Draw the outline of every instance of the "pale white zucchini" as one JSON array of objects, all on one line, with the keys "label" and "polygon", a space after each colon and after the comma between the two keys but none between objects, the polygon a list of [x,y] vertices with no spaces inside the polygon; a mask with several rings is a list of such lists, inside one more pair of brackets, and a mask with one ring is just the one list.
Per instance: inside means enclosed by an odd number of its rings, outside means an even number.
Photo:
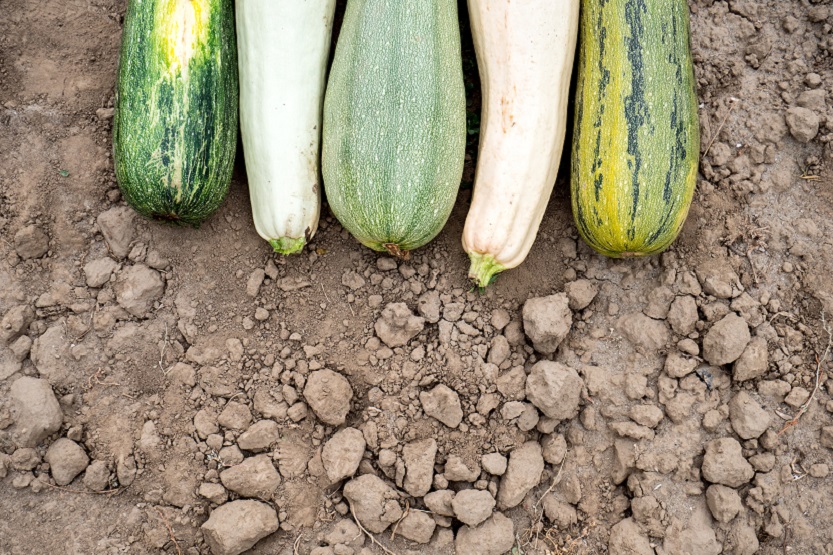
[{"label": "pale white zucchini", "polygon": [[536,236],[555,182],[565,136],[568,94],[577,36],[580,0],[526,0],[519,2],[488,0],[467,0],[483,94],[480,143],[472,203],[464,226],[463,245],[471,260],[470,275],[482,287],[489,284],[496,273],[519,265],[526,257]]},{"label": "pale white zucchini", "polygon": [[320,211],[319,153],[326,66],[330,49],[335,0],[236,0],[236,13],[240,91],[240,122],[254,223],[259,235],[269,242],[277,252],[288,254],[300,251],[317,229]]}]

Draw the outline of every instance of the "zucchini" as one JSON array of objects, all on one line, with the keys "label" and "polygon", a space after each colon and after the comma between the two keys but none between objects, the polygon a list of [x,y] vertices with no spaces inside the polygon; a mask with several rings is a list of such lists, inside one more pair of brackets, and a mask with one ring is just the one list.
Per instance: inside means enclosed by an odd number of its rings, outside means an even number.
[{"label": "zucchini", "polygon": [[456,0],[412,0],[405,2],[382,0],[349,0],[339,36],[325,96],[322,159],[325,190],[332,211],[345,228],[363,244],[375,250],[406,257],[408,251],[426,244],[439,233],[451,212],[462,177],[466,135],[465,98]]},{"label": "zucchini", "polygon": [[490,0],[468,0],[471,25],[483,89],[481,134],[473,197],[463,232],[463,246],[471,260],[469,275],[480,287],[488,286],[496,273],[520,265],[529,253],[544,215],[556,179],[566,132],[567,105],[577,34],[580,0],[525,0],[521,2],[494,2]]},{"label": "zucchini", "polygon": [[335,0],[300,1],[296,0],[236,0],[240,89],[240,123],[254,224],[259,235],[270,243],[277,253],[290,254],[301,250],[317,229],[320,211],[320,137],[326,66],[329,56]]},{"label": "zucchini", "polygon": [[114,154],[116,175],[125,200],[139,213],[153,219],[197,226],[219,207],[228,191],[236,148],[238,112],[238,81],[232,0],[130,0],[125,19],[118,74],[114,121]]},{"label": "zucchini", "polygon": [[667,248],[677,236],[686,218],[695,187],[699,156],[699,120],[690,46],[688,6],[686,0],[583,0],[582,7],[571,179],[573,215],[581,236],[597,252],[612,257],[625,257],[655,254]]}]

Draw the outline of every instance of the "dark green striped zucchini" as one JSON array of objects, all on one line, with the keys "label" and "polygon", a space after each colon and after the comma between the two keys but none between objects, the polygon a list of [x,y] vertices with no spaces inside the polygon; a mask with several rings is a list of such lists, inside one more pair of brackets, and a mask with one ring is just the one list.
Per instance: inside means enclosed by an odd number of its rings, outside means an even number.
[{"label": "dark green striped zucchini", "polygon": [[238,81],[232,0],[130,0],[126,14],[120,55],[114,123],[114,153],[116,173],[124,198],[138,212],[150,218],[197,226],[220,206],[228,190],[236,148],[238,109]]},{"label": "dark green striped zucchini", "polygon": [[694,191],[699,157],[699,124],[690,46],[688,6],[686,0],[583,0],[581,14],[578,76],[571,181],[573,214],[580,234],[589,245],[601,254],[614,257],[641,256],[661,252],[672,243],[684,223]]},{"label": "dark green striped zucchini", "polygon": [[427,243],[439,233],[451,212],[461,180],[465,152],[466,118],[460,39],[456,0],[349,0],[344,17],[327,86],[324,109],[322,163],[325,191],[332,211],[346,229],[369,248],[403,256],[409,251]]}]

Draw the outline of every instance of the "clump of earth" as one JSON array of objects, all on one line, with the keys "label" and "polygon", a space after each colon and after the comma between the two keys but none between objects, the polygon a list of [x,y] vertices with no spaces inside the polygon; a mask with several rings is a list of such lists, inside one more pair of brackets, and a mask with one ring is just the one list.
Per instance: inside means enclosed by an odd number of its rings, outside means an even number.
[{"label": "clump of earth", "polygon": [[[464,185],[449,223],[438,239],[405,262],[363,249],[325,209],[320,230],[304,254],[280,259],[253,230],[241,156],[227,203],[198,230],[163,226],[134,216],[117,190],[110,151],[114,79],[124,5],[110,0],[73,4],[11,0],[0,27],[0,282],[0,523],[0,551],[11,554],[67,552],[110,553],[369,555],[627,554],[632,555],[795,553],[832,554],[833,359],[829,350],[833,320],[833,98],[833,9],[825,2],[690,1],[693,48],[703,142],[698,187],[687,223],[673,248],[658,257],[623,261],[601,258],[581,242],[572,223],[565,169],[529,259],[483,291],[471,288],[459,239],[472,191]],[[467,79],[476,80],[470,42],[466,42]]]}]

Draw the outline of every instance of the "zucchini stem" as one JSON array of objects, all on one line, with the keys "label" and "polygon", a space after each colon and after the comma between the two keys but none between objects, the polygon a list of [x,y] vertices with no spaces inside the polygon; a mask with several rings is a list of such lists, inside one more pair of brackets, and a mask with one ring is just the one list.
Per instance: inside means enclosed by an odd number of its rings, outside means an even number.
[{"label": "zucchini stem", "polygon": [[506,268],[495,260],[494,256],[490,254],[484,254],[473,252],[469,254],[471,263],[469,273],[469,278],[473,279],[480,288],[485,288],[494,281],[496,274],[505,270]]},{"label": "zucchini stem", "polygon": [[281,237],[281,238],[268,240],[270,245],[271,245],[275,252],[285,255],[295,254],[303,250],[306,243],[306,237],[297,238]]}]

